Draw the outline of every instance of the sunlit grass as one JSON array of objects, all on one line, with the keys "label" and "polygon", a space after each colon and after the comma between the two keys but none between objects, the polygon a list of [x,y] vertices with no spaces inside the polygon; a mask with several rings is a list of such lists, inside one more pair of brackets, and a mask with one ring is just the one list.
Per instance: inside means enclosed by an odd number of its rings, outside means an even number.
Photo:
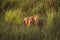
[{"label": "sunlit grass", "polygon": [[17,23],[21,22],[21,15],[22,13],[20,9],[15,9],[17,10],[9,10],[5,12],[5,17],[4,15],[5,21],[9,22],[13,22]]}]

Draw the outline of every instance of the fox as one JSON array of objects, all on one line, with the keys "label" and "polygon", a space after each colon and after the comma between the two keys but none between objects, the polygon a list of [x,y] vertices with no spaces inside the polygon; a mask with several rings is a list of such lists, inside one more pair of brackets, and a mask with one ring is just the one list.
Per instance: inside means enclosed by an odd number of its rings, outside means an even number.
[{"label": "fox", "polygon": [[39,20],[39,16],[35,14],[34,14],[32,18],[32,20],[33,24],[37,24]]},{"label": "fox", "polygon": [[39,16],[35,14],[32,16],[26,17],[23,19],[24,25],[25,23],[27,27],[32,26],[30,25],[34,25],[38,23],[39,17]]},{"label": "fox", "polygon": [[23,20],[24,24],[28,26],[26,27],[30,26],[31,20],[32,22],[31,17],[25,17]]}]

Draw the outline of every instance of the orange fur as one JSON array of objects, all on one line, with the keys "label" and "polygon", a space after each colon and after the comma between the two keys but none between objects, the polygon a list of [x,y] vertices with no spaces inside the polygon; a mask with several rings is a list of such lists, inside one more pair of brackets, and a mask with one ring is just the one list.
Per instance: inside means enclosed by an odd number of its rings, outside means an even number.
[{"label": "orange fur", "polygon": [[38,23],[39,16],[37,15],[32,15],[34,16],[26,17],[23,19],[25,24],[28,26],[31,26],[32,23],[33,25]]}]

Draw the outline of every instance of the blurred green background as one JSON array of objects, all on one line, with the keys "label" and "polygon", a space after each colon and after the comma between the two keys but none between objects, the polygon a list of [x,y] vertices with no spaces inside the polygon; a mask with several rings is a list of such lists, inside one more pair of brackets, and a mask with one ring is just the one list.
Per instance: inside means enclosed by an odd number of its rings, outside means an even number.
[{"label": "blurred green background", "polygon": [[[60,40],[60,0],[0,0],[0,40]],[[22,23],[23,18],[33,15],[35,14],[38,14],[39,16],[39,20],[38,24],[32,26],[28,28],[26,27],[27,26]],[[42,30],[41,28],[42,26]]]}]

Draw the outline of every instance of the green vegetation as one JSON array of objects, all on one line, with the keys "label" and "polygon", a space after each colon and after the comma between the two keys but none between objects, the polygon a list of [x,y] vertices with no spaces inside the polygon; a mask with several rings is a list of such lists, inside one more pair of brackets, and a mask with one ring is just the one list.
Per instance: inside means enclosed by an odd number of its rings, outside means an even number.
[{"label": "green vegetation", "polygon": [[[0,0],[0,40],[60,40],[60,0]],[[22,21],[24,17],[27,17],[35,14],[38,14],[39,16],[39,20],[38,24],[32,26],[31,25],[28,29],[25,24],[24,26],[24,23]],[[44,24],[42,28],[41,30],[41,25]]]}]

